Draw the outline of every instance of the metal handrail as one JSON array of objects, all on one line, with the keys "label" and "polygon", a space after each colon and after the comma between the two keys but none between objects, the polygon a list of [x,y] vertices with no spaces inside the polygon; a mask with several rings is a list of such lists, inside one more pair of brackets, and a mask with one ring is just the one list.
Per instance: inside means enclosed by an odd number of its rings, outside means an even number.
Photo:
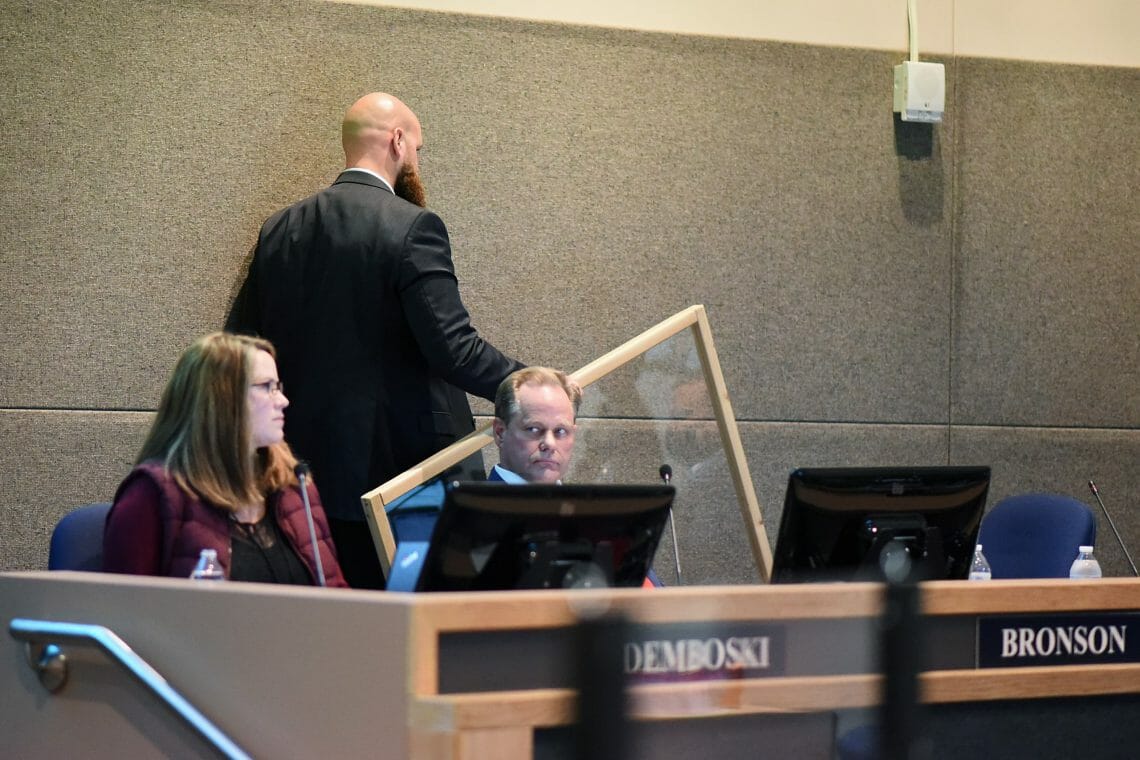
[{"label": "metal handrail", "polygon": [[[13,618],[10,624],[10,632],[13,637],[28,644],[43,644],[48,651],[47,656],[63,661],[62,652],[57,648],[60,642],[80,645],[96,645],[166,704],[173,712],[225,757],[246,760],[250,757],[178,692],[155,670],[110,629],[97,625]],[[38,671],[45,669],[31,655],[29,649],[29,664]],[[60,687],[67,676],[63,675],[59,683]]]}]

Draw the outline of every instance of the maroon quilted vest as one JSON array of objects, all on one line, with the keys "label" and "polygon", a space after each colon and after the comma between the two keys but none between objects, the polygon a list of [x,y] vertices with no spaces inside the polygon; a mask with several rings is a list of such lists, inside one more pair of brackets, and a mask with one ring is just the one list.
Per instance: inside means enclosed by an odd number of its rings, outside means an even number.
[{"label": "maroon quilted vest", "polygon": [[[157,486],[161,494],[159,508],[163,529],[162,563],[161,574],[174,577],[188,577],[196,565],[201,549],[213,548],[228,576],[231,561],[230,524],[227,512],[183,491],[159,461],[150,460],[137,466],[120,486],[120,491],[136,478],[146,477]],[[274,513],[282,532],[305,565],[315,584],[317,576],[302,498],[297,486],[268,495],[267,509]],[[328,525],[315,488],[310,482],[308,489],[322,565],[328,586],[347,587],[337,563]]]}]

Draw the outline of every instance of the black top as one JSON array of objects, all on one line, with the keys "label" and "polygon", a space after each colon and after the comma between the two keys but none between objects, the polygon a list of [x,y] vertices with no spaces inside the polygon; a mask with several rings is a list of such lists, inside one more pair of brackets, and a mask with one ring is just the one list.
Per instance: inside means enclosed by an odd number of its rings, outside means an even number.
[{"label": "black top", "polygon": [[231,557],[230,580],[301,585],[314,585],[309,572],[301,560],[282,535],[276,521],[268,514],[256,523],[231,522]]}]

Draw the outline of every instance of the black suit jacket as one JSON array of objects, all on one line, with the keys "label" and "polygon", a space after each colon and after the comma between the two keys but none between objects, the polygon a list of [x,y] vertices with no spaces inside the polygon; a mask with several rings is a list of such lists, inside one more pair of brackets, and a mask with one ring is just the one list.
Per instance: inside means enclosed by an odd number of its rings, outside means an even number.
[{"label": "black suit jacket", "polygon": [[300,457],[309,460],[329,517],[363,520],[359,496],[472,431],[474,424],[465,391],[491,400],[502,378],[523,365],[505,356],[478,335],[460,298],[446,227],[437,215],[396,197],[384,183],[364,172],[346,171],[328,188],[272,216],[263,226],[248,274],[227,320],[227,330],[260,335],[275,343],[278,367],[290,404],[286,412],[286,438]]}]

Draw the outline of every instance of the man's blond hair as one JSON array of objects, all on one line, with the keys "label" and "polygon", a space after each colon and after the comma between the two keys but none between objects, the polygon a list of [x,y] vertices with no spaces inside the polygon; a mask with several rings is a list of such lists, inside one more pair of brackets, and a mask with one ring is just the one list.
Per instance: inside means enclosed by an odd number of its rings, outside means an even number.
[{"label": "man's blond hair", "polygon": [[505,424],[509,424],[511,420],[519,412],[518,389],[524,385],[551,386],[562,388],[571,403],[576,420],[582,396],[582,388],[563,371],[547,367],[533,366],[515,371],[502,381],[497,390],[495,398],[495,416]]}]

